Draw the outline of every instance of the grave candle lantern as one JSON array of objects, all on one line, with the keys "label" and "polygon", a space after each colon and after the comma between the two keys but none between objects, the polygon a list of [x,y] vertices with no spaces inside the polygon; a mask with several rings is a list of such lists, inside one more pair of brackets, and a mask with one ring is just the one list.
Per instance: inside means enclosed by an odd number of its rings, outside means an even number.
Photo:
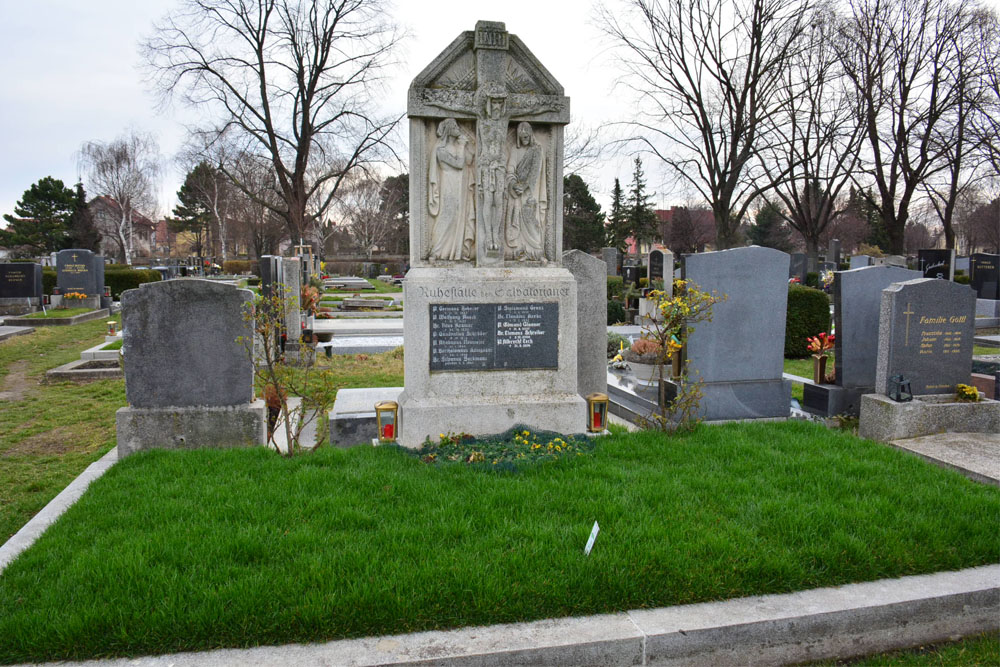
[{"label": "grave candle lantern", "polygon": [[587,395],[588,411],[588,422],[587,426],[589,432],[603,432],[607,425],[608,395],[600,392],[596,392]]},{"label": "grave candle lantern", "polygon": [[395,442],[397,434],[397,427],[398,405],[395,401],[380,401],[375,404],[378,430],[378,438],[381,443]]},{"label": "grave candle lantern", "polygon": [[888,386],[888,396],[893,400],[897,402],[907,402],[913,399],[911,387],[911,382],[902,375],[897,375],[890,378]]},{"label": "grave candle lantern", "polygon": [[116,336],[116,321],[107,321],[107,331],[108,335],[112,336]]},{"label": "grave candle lantern", "polygon": [[105,285],[107,286],[104,286],[104,291],[103,296],[106,297],[111,297],[111,291],[110,286]]}]

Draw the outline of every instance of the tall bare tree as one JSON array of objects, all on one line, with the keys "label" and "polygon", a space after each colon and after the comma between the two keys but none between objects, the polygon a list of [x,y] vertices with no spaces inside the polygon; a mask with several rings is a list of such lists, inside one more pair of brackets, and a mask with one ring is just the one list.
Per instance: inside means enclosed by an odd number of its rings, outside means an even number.
[{"label": "tall bare tree", "polygon": [[[280,197],[276,189],[274,174],[268,160],[248,154],[231,156],[227,161],[229,171],[235,175],[241,185],[240,191],[233,196],[232,215],[238,231],[246,241],[247,247],[252,249],[254,257],[259,258],[266,254],[274,254],[278,252],[280,242],[287,237],[287,228],[281,218],[273,211]],[[253,192],[252,196],[246,192]]]},{"label": "tall bare tree", "polygon": [[963,95],[954,71],[957,37],[968,28],[974,0],[850,0],[851,10],[842,27],[838,47],[845,73],[858,101],[859,119],[864,128],[867,158],[862,164],[867,177],[874,182],[876,194],[871,203],[876,207],[887,231],[891,253],[903,254],[905,250],[905,228],[910,216],[910,208],[923,185],[948,169],[953,160],[942,137],[946,135]]},{"label": "tall bare tree", "polygon": [[81,165],[87,173],[88,187],[93,194],[111,196],[120,206],[120,217],[115,227],[115,236],[125,262],[131,266],[134,252],[133,219],[141,211],[150,212],[156,207],[155,182],[160,172],[160,155],[157,141],[152,135],[132,130],[109,142],[86,142],[80,149],[79,157]]},{"label": "tall bare tree", "polygon": [[353,180],[344,190],[338,206],[356,244],[370,261],[376,248],[385,246],[393,226],[394,217],[392,211],[383,205],[383,186],[378,180],[366,177]]},{"label": "tall bare tree", "polygon": [[690,184],[713,209],[718,247],[726,248],[740,243],[739,225],[754,199],[771,184],[750,177],[751,162],[767,136],[765,131],[782,108],[776,93],[784,84],[784,74],[805,27],[811,0],[627,0],[621,10],[602,7],[598,17],[606,33],[619,48],[626,73],[624,81],[639,98],[638,116],[631,122],[635,141],[671,169],[679,179]]},{"label": "tall bare tree", "polygon": [[389,141],[400,117],[380,117],[375,110],[381,76],[400,37],[381,0],[185,0],[184,8],[161,21],[143,47],[155,87],[168,98],[176,94],[188,103],[208,110],[218,120],[203,131],[206,146],[218,141],[232,142],[234,154],[245,152],[267,159],[274,173],[279,199],[260,198],[253,188],[240,181],[240,171],[225,163],[219,166],[245,193],[283,218],[294,241],[300,241],[310,215],[322,214],[331,204],[345,178],[393,155]]},{"label": "tall bare tree", "polygon": [[820,6],[814,11],[803,37],[802,48],[793,54],[783,74],[783,84],[775,92],[783,104],[771,128],[772,133],[759,152],[765,183],[774,183],[774,193],[787,211],[782,213],[788,224],[800,234],[805,242],[810,271],[816,271],[818,248],[825,231],[839,213],[837,202],[845,188],[851,184],[858,159],[862,130],[843,81],[839,58],[832,46],[832,37],[837,31],[837,18],[830,6]]}]

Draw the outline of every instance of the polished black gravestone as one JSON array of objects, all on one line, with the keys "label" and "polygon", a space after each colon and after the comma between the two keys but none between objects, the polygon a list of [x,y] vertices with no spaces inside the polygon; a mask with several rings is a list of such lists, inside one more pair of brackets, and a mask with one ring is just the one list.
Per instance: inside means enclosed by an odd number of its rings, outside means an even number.
[{"label": "polished black gravestone", "polygon": [[955,249],[922,249],[918,251],[918,267],[925,278],[933,278],[949,280],[954,280],[955,256]]},{"label": "polished black gravestone", "polygon": [[975,316],[975,294],[968,286],[942,280],[924,278],[894,284],[883,291],[879,319],[879,339],[875,391],[887,395],[890,378],[901,375],[909,381],[914,395],[954,393],[957,383],[970,383]]},{"label": "polished black gravestone", "polygon": [[806,279],[808,263],[808,256],[804,253],[792,253],[790,255],[789,278],[797,277],[803,285]]},{"label": "polished black gravestone", "polygon": [[39,264],[31,263],[0,263],[0,299],[11,299],[40,298],[43,292],[42,283],[42,268]]},{"label": "polished black gravestone", "polygon": [[535,369],[558,369],[558,303],[470,303],[466,304],[430,304],[430,371],[444,371]]},{"label": "polished black gravestone", "polygon": [[85,249],[67,249],[58,252],[56,258],[57,280],[57,286],[62,294],[73,292],[83,293],[88,296],[103,296],[104,290],[104,261],[103,257]]},{"label": "polished black gravestone", "polygon": [[673,276],[673,253],[655,247],[648,255],[647,266],[647,277],[649,285],[652,286],[652,280],[672,280]]},{"label": "polished black gravestone", "polygon": [[972,255],[970,259],[971,279],[971,286],[976,291],[978,299],[985,299],[1000,300],[1000,255],[994,254],[978,253]]}]

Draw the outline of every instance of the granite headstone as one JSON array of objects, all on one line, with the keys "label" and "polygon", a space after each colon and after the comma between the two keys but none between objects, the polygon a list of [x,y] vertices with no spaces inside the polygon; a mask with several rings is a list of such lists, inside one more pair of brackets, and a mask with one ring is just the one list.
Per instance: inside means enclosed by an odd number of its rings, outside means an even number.
[{"label": "granite headstone", "polygon": [[654,248],[649,253],[647,260],[647,277],[649,286],[652,286],[652,281],[657,280],[663,280],[665,284],[673,280],[673,254],[671,251],[659,248]]},{"label": "granite headstone", "polygon": [[618,259],[619,251],[615,248],[606,247],[601,249],[602,258],[606,264],[606,276],[615,276],[619,275],[619,268]]},{"label": "granite headstone", "polygon": [[972,254],[970,259],[971,279],[971,285],[976,292],[979,299],[1000,300],[1000,255],[983,253]]},{"label": "granite headstone", "polygon": [[42,279],[42,267],[38,264],[25,262],[19,263],[0,263],[0,299],[38,299],[43,295]]},{"label": "granite headstone", "polygon": [[826,261],[833,262],[837,267],[833,270],[839,270],[839,266],[841,259],[841,243],[839,239],[832,239],[829,244]]},{"label": "granite headstone", "polygon": [[849,265],[851,270],[859,268],[863,268],[872,265],[870,256],[866,255],[851,255]]},{"label": "granite headstone", "polygon": [[798,278],[801,283],[804,284],[806,279],[807,272],[808,256],[804,253],[792,253],[790,255],[789,278]]},{"label": "granite headstone", "polygon": [[592,392],[607,393],[607,290],[605,266],[603,262],[579,250],[570,250],[563,253],[563,264],[575,278],[577,285],[577,361],[578,393],[584,398]]},{"label": "granite headstone", "polygon": [[901,375],[909,381],[914,395],[954,393],[957,383],[970,383],[975,313],[975,294],[968,286],[938,279],[921,278],[894,284],[883,290],[880,310],[878,354],[875,389],[877,393],[888,394],[890,378]]},{"label": "granite headstone", "polygon": [[918,267],[925,278],[932,278],[950,280],[954,280],[955,260],[955,249],[920,249],[918,252]]},{"label": "granite headstone", "polygon": [[62,294],[73,292],[83,293],[90,297],[103,296],[104,290],[104,262],[103,257],[85,249],[67,249],[58,252],[56,261],[57,275],[57,286]]}]

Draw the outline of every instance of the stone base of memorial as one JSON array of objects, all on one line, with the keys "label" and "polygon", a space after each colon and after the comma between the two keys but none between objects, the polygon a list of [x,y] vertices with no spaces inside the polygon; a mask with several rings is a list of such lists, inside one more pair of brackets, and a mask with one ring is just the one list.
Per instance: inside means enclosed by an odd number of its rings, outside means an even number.
[{"label": "stone base of memorial", "polygon": [[916,396],[910,402],[895,402],[886,396],[878,394],[867,394],[862,397],[859,431],[861,437],[882,442],[918,437],[943,432],[978,433],[1000,433],[1000,401],[984,399],[978,402],[958,402],[954,395],[928,395]]},{"label": "stone base of memorial", "polygon": [[[67,326],[109,317],[111,312],[107,309],[100,309],[68,317],[51,316],[47,317],[31,317],[27,316],[19,317],[9,317],[4,320],[5,324],[11,326]],[[49,309],[47,312],[50,314],[54,313],[58,314],[58,310]]]},{"label": "stone base of memorial", "polygon": [[51,300],[51,307],[56,308],[62,307],[69,308],[88,308],[96,310],[102,308],[102,303],[103,297],[96,295],[87,297],[83,299],[68,299],[61,295],[52,295]]},{"label": "stone base of memorial", "polygon": [[116,426],[118,453],[120,458],[136,452],[152,449],[189,449],[246,447],[258,446],[266,440],[266,407],[262,399],[245,406],[153,408],[141,408],[123,407],[116,412]]},{"label": "stone base of memorial", "polygon": [[805,411],[822,416],[849,415],[858,415],[860,408],[861,397],[866,393],[872,392],[875,388],[844,387],[833,384],[823,384],[803,383],[803,396],[802,407]]},{"label": "stone base of memorial", "polygon": [[29,314],[40,310],[41,303],[41,299],[36,297],[23,297],[19,298],[0,298],[0,316]]},{"label": "stone base of memorial", "polygon": [[[791,381],[779,380],[735,381],[700,383],[701,398],[699,417],[706,421],[738,421],[756,419],[784,419],[789,417],[791,394]],[[677,392],[676,382],[675,388],[669,391]]]},{"label": "stone base of memorial", "polygon": [[400,397],[400,445],[417,448],[429,437],[436,440],[441,433],[468,433],[479,437],[500,433],[519,423],[529,428],[573,434],[586,431],[586,402],[577,392],[577,324],[576,281],[565,268],[513,268],[412,268],[403,286],[406,311],[404,334],[404,390]]}]

